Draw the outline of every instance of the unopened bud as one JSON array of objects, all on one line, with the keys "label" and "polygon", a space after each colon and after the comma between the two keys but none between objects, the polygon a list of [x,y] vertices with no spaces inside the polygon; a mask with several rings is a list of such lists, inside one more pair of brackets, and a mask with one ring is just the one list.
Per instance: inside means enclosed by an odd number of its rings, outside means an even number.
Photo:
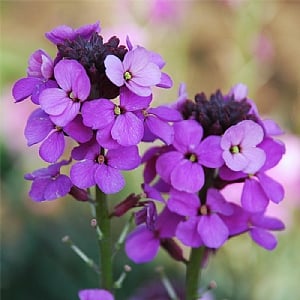
[{"label": "unopened bud", "polygon": [[127,211],[136,206],[136,205],[141,198],[140,195],[136,195],[133,193],[117,205],[115,206],[113,211],[111,215],[114,216],[119,217],[125,214]]},{"label": "unopened bud", "polygon": [[76,200],[81,201],[87,201],[89,200],[89,196],[87,191],[83,189],[81,189],[75,186],[72,186],[70,191],[69,194],[73,196]]}]

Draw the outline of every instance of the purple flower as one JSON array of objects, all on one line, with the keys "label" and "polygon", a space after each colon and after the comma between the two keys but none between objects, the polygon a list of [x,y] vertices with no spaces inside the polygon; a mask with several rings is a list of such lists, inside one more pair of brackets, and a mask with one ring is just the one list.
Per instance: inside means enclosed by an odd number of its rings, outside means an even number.
[{"label": "purple flower", "polygon": [[72,186],[72,182],[66,175],[60,174],[60,168],[65,165],[67,165],[71,162],[64,160],[60,162],[52,165],[46,168],[39,169],[30,174],[25,174],[24,179],[33,181],[29,192],[29,196],[35,201],[41,202],[39,201],[51,200],[59,198],[64,196],[70,192]]},{"label": "purple flower", "polygon": [[78,142],[83,143],[89,141],[92,137],[93,133],[91,129],[83,125],[81,115],[77,115],[74,120],[73,120],[64,127],[59,127],[54,124],[51,120],[49,116],[41,109],[37,109],[30,115],[25,128],[25,137],[26,137],[28,146],[31,146],[40,142],[42,143],[39,149],[39,153],[42,159],[46,161],[51,163],[55,162],[63,155],[65,147],[65,136],[67,135],[71,137]]},{"label": "purple flower", "polygon": [[81,188],[88,188],[97,184],[102,191],[107,194],[117,193],[124,187],[125,181],[123,176],[119,170],[131,170],[139,166],[140,162],[140,158],[138,152],[138,148],[134,145],[129,147],[120,147],[117,149],[108,150],[106,154],[100,153],[97,151],[89,151],[85,159],[75,164],[71,167],[70,176],[73,184]]},{"label": "purple flower", "polygon": [[144,109],[148,107],[153,97],[142,97],[138,96],[127,89],[121,89],[120,98],[120,105],[116,105],[111,101],[107,99],[98,99],[90,101],[84,103],[82,110],[83,120],[86,125],[94,129],[98,129],[97,134],[97,142],[106,148],[115,148],[120,146],[126,146],[137,145],[142,140],[144,133],[144,127],[143,120],[136,113],[140,112]]},{"label": "purple flower", "polygon": [[172,126],[167,122],[174,122],[181,121],[182,117],[180,113],[176,110],[166,106],[161,106],[154,108],[150,108],[143,111],[144,117],[145,132],[144,134],[143,141],[147,142],[151,142],[158,138],[160,139],[168,145],[170,145],[173,141],[174,135],[174,131]]},{"label": "purple flower", "polygon": [[214,189],[209,189],[207,195],[206,204],[202,204],[196,194],[191,194],[174,190],[171,191],[169,200],[168,201],[168,208],[172,211],[184,216],[188,216],[188,219],[179,223],[176,232],[176,237],[184,243],[186,246],[197,247],[204,245],[210,248],[219,248],[225,243],[229,235],[229,230],[220,216],[225,215],[230,216],[232,213],[232,209],[229,203],[228,204],[218,190]]},{"label": "purple flower", "polygon": [[57,87],[57,83],[51,79],[53,75],[53,62],[49,55],[45,51],[41,50],[36,50],[30,57],[28,63],[27,73],[28,77],[19,79],[13,86],[12,92],[14,99],[18,102],[22,101],[31,96],[31,99],[35,104],[39,104],[39,95],[44,89]]},{"label": "purple flower", "polygon": [[46,33],[45,35],[48,40],[57,45],[62,43],[66,40],[73,40],[78,36],[79,36],[85,39],[89,39],[92,35],[94,32],[99,33],[100,31],[100,27],[99,22],[95,22],[97,23],[85,25],[77,29],[74,29],[68,26],[64,25],[59,26],[55,28],[51,31]]},{"label": "purple flower", "polygon": [[176,228],[178,224],[182,219],[182,217],[176,214],[169,211],[168,208],[165,208],[158,217],[156,221],[154,230],[149,229],[146,225],[140,225],[132,232],[127,236],[125,244],[125,251],[128,257],[136,263],[143,263],[148,262],[154,259],[158,252],[160,244],[162,239],[170,238],[174,236]]},{"label": "purple flower", "polygon": [[234,171],[242,171],[246,173],[252,174],[258,171],[263,165],[266,159],[266,156],[264,151],[256,146],[262,141],[264,137],[264,133],[262,127],[256,123],[250,120],[246,120],[241,122],[236,125],[232,126],[226,130],[221,140],[221,146],[224,151],[222,156],[227,166]]},{"label": "purple flower", "polygon": [[90,93],[91,86],[90,81],[83,66],[74,60],[61,60],[56,65],[54,69],[54,76],[60,88],[45,89],[40,95],[40,104],[43,110],[50,115],[51,120],[58,126],[64,126],[74,119],[79,112],[81,103],[82,102],[87,99]]},{"label": "purple flower", "polygon": [[255,213],[263,212],[267,207],[270,200],[275,203],[279,203],[284,198],[284,191],[283,186],[267,175],[266,171],[276,166],[281,159],[283,154],[285,153],[285,146],[280,142],[268,137],[263,140],[264,141],[258,145],[266,153],[266,158],[263,166],[254,174],[246,174],[243,172],[234,172],[226,167],[221,167],[219,174],[221,178],[228,181],[245,179],[241,199],[242,207],[247,211]]},{"label": "purple flower", "polygon": [[195,120],[185,120],[174,124],[174,128],[175,132],[173,145],[175,149],[163,154],[157,159],[156,168],[157,172],[163,180],[172,185],[175,189],[191,193],[198,192],[202,187],[205,180],[204,171],[202,165],[211,168],[215,168],[220,167],[223,163],[223,159],[221,158],[220,137],[218,136],[211,136],[201,141],[203,133],[202,127]]},{"label": "purple flower", "polygon": [[114,300],[114,298],[112,294],[108,291],[103,289],[85,289],[87,290],[83,290],[79,291],[78,295],[80,300]]},{"label": "purple flower", "polygon": [[147,50],[141,47],[139,47],[127,52],[125,55],[123,62],[117,57],[113,55],[108,55],[104,62],[106,69],[106,74],[109,79],[116,85],[120,87],[124,85],[134,93],[141,96],[147,96],[151,95],[151,86],[155,85],[160,83],[161,77],[161,72],[159,68],[156,64],[152,62]]}]

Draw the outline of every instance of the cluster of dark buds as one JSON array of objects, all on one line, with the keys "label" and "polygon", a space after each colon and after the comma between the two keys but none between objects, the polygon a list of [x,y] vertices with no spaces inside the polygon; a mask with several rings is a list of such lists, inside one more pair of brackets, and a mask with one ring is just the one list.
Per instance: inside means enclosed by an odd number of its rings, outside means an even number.
[{"label": "cluster of dark buds", "polygon": [[[161,246],[175,259],[187,263],[180,246],[175,242],[175,238],[188,247],[195,248],[203,247],[209,251],[217,251],[229,238],[248,232],[255,243],[269,250],[274,249],[278,241],[270,231],[282,230],[285,225],[279,220],[265,215],[269,202],[279,203],[284,197],[283,187],[268,175],[268,170],[277,165],[285,151],[284,145],[275,137],[283,132],[273,120],[262,120],[253,101],[248,98],[246,85],[237,84],[225,96],[219,91],[207,98],[204,93],[197,94],[194,101],[188,99],[185,88],[181,85],[178,99],[172,104],[151,107],[153,87],[172,88],[172,80],[162,69],[165,63],[161,56],[140,46],[133,46],[127,37],[126,46],[120,45],[119,39],[114,36],[104,43],[98,22],[75,29],[61,25],[45,35],[57,48],[57,55],[53,60],[44,50],[37,50],[30,57],[26,77],[17,81],[13,88],[13,96],[17,103],[30,97],[37,107],[29,117],[25,130],[25,136],[29,146],[40,143],[39,155],[49,166],[25,175],[32,183],[29,195],[35,201],[52,200],[70,194],[82,202],[90,199],[89,188],[95,186],[104,194],[118,193],[126,184],[121,171],[132,170],[144,164],[144,180],[140,194],[132,194],[116,206],[110,217],[121,217],[130,210],[134,210],[136,228],[126,237],[125,248],[127,256],[137,264],[153,260]],[[222,192],[225,187],[237,183],[243,183],[243,189],[239,203],[226,199]],[[98,297],[112,300],[110,292],[97,290],[82,290],[79,298]],[[157,144],[140,156],[138,145],[143,142],[152,142],[157,140]],[[67,167],[68,175],[61,172],[62,167]]]}]

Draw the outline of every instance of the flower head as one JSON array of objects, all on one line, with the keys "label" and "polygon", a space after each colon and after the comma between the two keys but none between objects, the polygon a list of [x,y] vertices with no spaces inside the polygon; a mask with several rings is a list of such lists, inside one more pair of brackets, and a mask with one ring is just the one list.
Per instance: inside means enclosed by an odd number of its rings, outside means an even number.
[{"label": "flower head", "polygon": [[107,56],[104,62],[106,69],[106,74],[109,79],[116,85],[120,87],[124,85],[134,93],[141,96],[149,96],[151,93],[151,86],[155,85],[159,83],[161,78],[161,72],[159,68],[156,64],[152,62],[148,51],[141,47],[139,47],[127,52],[125,55],[123,62],[115,56],[111,55]]},{"label": "flower head", "polygon": [[86,73],[84,68],[76,60],[62,60],[55,65],[54,72],[54,76],[60,88],[45,89],[40,96],[40,103],[41,107],[46,113],[50,115],[51,120],[58,126],[64,126],[74,119],[79,112],[81,103],[87,99],[90,93],[91,86],[89,78]]}]

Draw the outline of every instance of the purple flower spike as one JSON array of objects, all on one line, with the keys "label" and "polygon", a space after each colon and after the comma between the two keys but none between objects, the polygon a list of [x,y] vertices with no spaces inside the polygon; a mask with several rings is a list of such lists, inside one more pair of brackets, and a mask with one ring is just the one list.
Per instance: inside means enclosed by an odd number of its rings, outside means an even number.
[{"label": "purple flower spike", "polygon": [[50,115],[51,120],[58,126],[65,126],[76,117],[80,109],[80,103],[87,99],[89,95],[91,86],[89,78],[86,73],[84,68],[75,60],[63,60],[58,62],[54,69],[55,78],[60,88],[47,89],[42,92],[40,96],[40,104],[43,110]]},{"label": "purple flower spike", "polygon": [[87,290],[83,290],[79,291],[78,295],[80,300],[114,300],[114,298],[112,294],[108,291],[103,289],[85,289]]},{"label": "purple flower spike", "polygon": [[221,140],[221,146],[224,151],[222,156],[227,166],[234,171],[242,171],[246,173],[253,174],[259,170],[264,164],[266,159],[266,155],[264,151],[256,146],[263,140],[264,135],[262,127],[256,123],[250,120],[246,120],[241,122],[236,125],[232,126],[226,130]]},{"label": "purple flower spike", "polygon": [[172,185],[176,190],[183,191],[190,193],[198,192],[202,188],[205,179],[202,165],[212,168],[214,168],[222,166],[223,162],[221,155],[222,151],[220,147],[220,137],[216,136],[211,136],[202,141],[201,141],[203,133],[202,127],[195,120],[184,120],[174,124],[174,130],[175,130],[173,146],[175,147],[175,151],[171,151],[163,154],[158,158],[156,165],[157,173],[161,176],[163,180]]},{"label": "purple flower spike", "polygon": [[95,22],[97,23],[86,25],[85,25],[77,29],[74,29],[68,26],[64,25],[59,26],[55,28],[51,31],[45,34],[46,38],[56,45],[62,43],[66,40],[73,40],[78,36],[79,36],[85,39],[89,39],[92,35],[94,32],[99,33],[100,31],[100,27],[99,22]]},{"label": "purple flower spike", "polygon": [[124,85],[134,93],[141,96],[149,96],[151,93],[151,87],[159,83],[161,79],[161,72],[159,68],[156,64],[152,62],[150,57],[148,51],[141,47],[138,47],[133,50],[127,52],[124,58],[123,62],[118,58],[116,56],[110,55],[107,56],[104,62],[106,69],[106,74],[109,79],[116,85],[120,87]]},{"label": "purple flower spike", "polygon": [[39,169],[30,174],[27,174],[23,177],[28,180],[33,180],[32,185],[30,190],[29,195],[33,200],[38,202],[48,200],[53,200],[64,196],[70,192],[72,186],[72,182],[66,175],[60,174],[60,168],[65,165],[67,165],[71,162],[64,160],[60,162],[52,165],[46,168]]}]

